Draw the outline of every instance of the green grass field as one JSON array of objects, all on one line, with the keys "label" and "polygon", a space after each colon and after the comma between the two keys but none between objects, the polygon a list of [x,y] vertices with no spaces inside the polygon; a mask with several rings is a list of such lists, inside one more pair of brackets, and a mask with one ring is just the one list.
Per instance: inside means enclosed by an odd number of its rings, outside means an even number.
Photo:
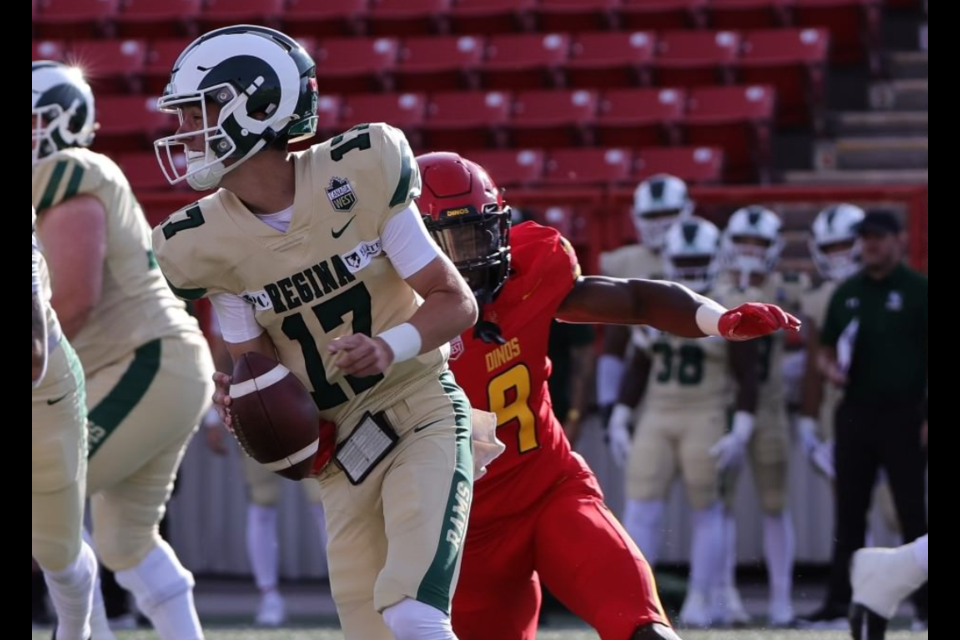
[{"label": "green grass field", "polygon": [[[849,640],[849,635],[842,633],[818,632],[778,632],[762,630],[754,631],[732,631],[684,632],[683,636],[684,640]],[[207,640],[342,640],[342,635],[336,631],[306,630],[289,630],[264,631],[256,630],[229,630],[207,631]],[[598,640],[594,633],[576,631],[542,631],[537,640]],[[151,632],[125,632],[117,635],[120,640],[156,640],[156,636]],[[892,633],[887,640],[928,640],[928,633]],[[34,632],[31,640],[49,640],[49,633]]]}]

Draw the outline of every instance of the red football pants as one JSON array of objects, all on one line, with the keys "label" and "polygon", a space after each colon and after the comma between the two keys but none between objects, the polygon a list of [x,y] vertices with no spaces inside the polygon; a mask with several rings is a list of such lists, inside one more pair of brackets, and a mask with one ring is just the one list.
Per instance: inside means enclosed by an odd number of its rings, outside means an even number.
[{"label": "red football pants", "polygon": [[527,514],[492,522],[471,522],[463,557],[462,570],[453,605],[452,619],[455,632],[460,640],[535,640],[542,596],[540,581],[567,607],[597,630],[603,640],[629,640],[638,627],[655,622],[669,624],[659,599],[651,569],[638,548],[606,506],[596,478],[591,472],[582,472],[561,482]]}]

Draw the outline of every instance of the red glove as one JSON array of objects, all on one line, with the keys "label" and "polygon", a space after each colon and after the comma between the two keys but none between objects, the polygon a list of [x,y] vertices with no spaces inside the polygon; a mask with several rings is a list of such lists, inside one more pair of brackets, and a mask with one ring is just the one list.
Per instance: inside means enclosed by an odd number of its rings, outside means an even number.
[{"label": "red glove", "polygon": [[314,459],[312,470],[312,475],[315,476],[320,474],[333,458],[336,452],[337,441],[336,424],[321,418],[319,425],[319,447]]},{"label": "red glove", "polygon": [[783,330],[795,332],[800,331],[801,321],[775,305],[762,303],[747,303],[725,313],[721,318],[719,325],[720,335],[729,341],[746,341],[762,337]]}]

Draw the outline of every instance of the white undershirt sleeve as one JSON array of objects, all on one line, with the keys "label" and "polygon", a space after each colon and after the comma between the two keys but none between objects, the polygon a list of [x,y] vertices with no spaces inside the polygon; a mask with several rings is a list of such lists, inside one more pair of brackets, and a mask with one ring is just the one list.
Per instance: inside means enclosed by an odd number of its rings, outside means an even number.
[{"label": "white undershirt sleeve", "polygon": [[383,250],[400,276],[405,280],[416,274],[442,254],[440,249],[433,240],[427,230],[421,215],[414,202],[408,208],[392,217],[385,225],[382,238]]},{"label": "white undershirt sleeve", "polygon": [[257,338],[264,332],[264,328],[257,322],[253,306],[241,297],[233,294],[222,293],[213,295],[209,298],[213,307],[222,337],[225,342],[232,344],[238,344]]}]

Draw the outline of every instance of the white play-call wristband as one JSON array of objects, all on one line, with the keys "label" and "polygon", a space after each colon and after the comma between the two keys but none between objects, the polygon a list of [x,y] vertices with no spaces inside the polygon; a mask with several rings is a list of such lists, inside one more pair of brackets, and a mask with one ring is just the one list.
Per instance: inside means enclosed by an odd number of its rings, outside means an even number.
[{"label": "white play-call wristband", "polygon": [[719,326],[721,319],[727,310],[715,302],[709,301],[703,304],[697,309],[696,316],[696,321],[698,326],[703,333],[708,336],[720,336],[720,330]]},{"label": "white play-call wristband", "polygon": [[417,328],[409,323],[403,323],[388,330],[382,333],[377,336],[385,341],[390,347],[394,355],[394,362],[397,363],[409,360],[419,356],[422,348],[422,338]]}]

